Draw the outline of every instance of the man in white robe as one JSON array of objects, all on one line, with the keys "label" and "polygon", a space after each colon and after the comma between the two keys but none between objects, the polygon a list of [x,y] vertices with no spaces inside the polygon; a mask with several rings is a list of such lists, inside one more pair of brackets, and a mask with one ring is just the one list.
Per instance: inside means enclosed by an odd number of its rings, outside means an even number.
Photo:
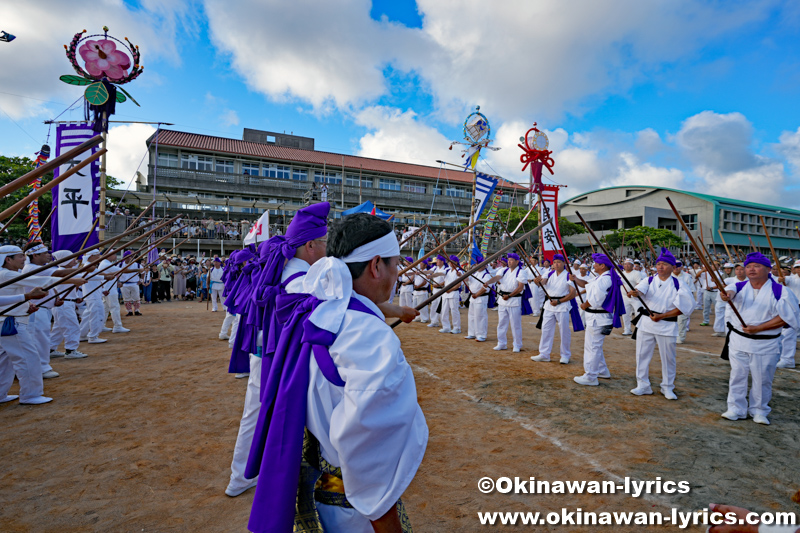
[{"label": "man in white robe", "polygon": [[[53,326],[50,339],[50,357],[65,357],[65,359],[75,359],[84,358],[88,355],[79,351],[80,333],[80,326],[76,310],[76,305],[79,300],[77,293],[74,289],[62,298],[63,304],[53,308]],[[54,259],[59,260],[71,254],[70,250],[59,250],[52,253]],[[62,263],[61,268],[68,269],[75,267],[78,263],[76,258],[67,263]],[[65,351],[61,352],[57,350],[63,340]]]},{"label": "man in white robe", "polygon": [[[725,314],[727,303],[722,300],[720,295],[720,291],[716,292],[714,311],[714,319],[712,336],[719,337],[725,337],[727,332],[725,324]],[[725,286],[729,285],[734,277],[734,265],[731,263],[724,263],[720,278]]]},{"label": "man in white robe", "polygon": [[[103,325],[107,320],[110,314],[113,324],[112,333],[126,333],[130,331],[129,329],[124,327],[121,320],[121,314],[119,301],[118,282],[118,278],[121,272],[129,276],[138,271],[126,265],[113,264],[117,259],[115,254],[106,259],[103,259],[100,263],[98,270],[104,270],[104,274],[114,274],[111,278],[107,277],[102,289],[101,289],[103,305]],[[104,328],[104,332],[109,328]]]},{"label": "man in white robe", "polygon": [[677,317],[681,314],[688,314],[693,311],[695,304],[690,292],[672,275],[676,260],[667,248],[662,248],[661,254],[656,261],[657,276],[642,279],[628,295],[632,297],[641,297],[653,315],[642,314],[637,324],[636,341],[636,366],[637,386],[631,390],[632,394],[640,396],[653,394],[649,378],[649,367],[656,345],[658,346],[662,369],[661,393],[669,400],[677,400],[674,388],[677,361],[676,344],[678,329]]},{"label": "man in white robe", "polygon": [[[485,342],[487,337],[488,327],[488,314],[487,310],[490,288],[487,287],[488,282],[492,277],[491,272],[486,268],[481,271],[474,274],[465,281],[468,288],[470,301],[468,315],[468,335],[464,338],[470,340],[474,339],[478,342]],[[483,256],[479,254],[471,260],[473,265],[483,262]]]},{"label": "man in white robe", "polygon": [[114,274],[105,272],[99,274],[98,264],[102,257],[97,249],[84,254],[84,265],[94,265],[89,269],[80,275],[88,282],[81,287],[81,296],[86,308],[81,316],[80,341],[88,340],[89,344],[104,343],[108,340],[98,337],[104,328],[104,311],[102,291],[101,285],[109,279],[113,278]]},{"label": "man in white robe", "polygon": [[[795,360],[797,345],[798,329],[792,328],[785,328],[782,330],[781,347],[781,356],[777,366],[779,368],[795,368]],[[800,260],[794,263],[791,275],[784,276],[783,284],[790,289],[797,299],[800,300]]]},{"label": "man in white robe", "polygon": [[[693,276],[684,270],[684,265],[679,261],[677,261],[673,274],[692,296],[692,298],[696,305],[696,289],[695,280]],[[678,317],[678,336],[675,344],[684,344],[690,320],[691,313],[681,313]],[[694,306],[692,310],[694,312]]]},{"label": "man in white robe", "polygon": [[220,258],[216,257],[214,259],[214,267],[209,272],[209,277],[210,295],[212,303],[212,312],[218,312],[218,303],[224,303],[223,291],[225,286],[223,280],[224,269],[222,267],[222,263]]},{"label": "man in white robe", "polygon": [[[446,259],[443,255],[439,254],[434,259],[435,266],[429,274],[432,292],[435,295],[439,289],[444,288],[444,279],[447,270],[446,263]],[[441,296],[431,302],[430,307],[430,323],[427,327],[432,328],[442,326],[440,321],[441,315],[440,310]]]},{"label": "man in white robe", "polygon": [[524,295],[525,286],[529,281],[529,277],[520,264],[520,259],[517,254],[511,253],[506,257],[508,266],[497,271],[496,275],[490,279],[489,283],[497,282],[498,300],[498,318],[497,333],[498,343],[493,349],[498,351],[507,349],[507,333],[510,326],[512,332],[513,346],[513,352],[518,353],[522,348],[522,327],[521,323],[522,309],[522,299]]},{"label": "man in white robe", "polygon": [[[408,271],[399,277],[398,282],[400,287],[399,292],[399,305],[407,307],[413,307],[413,301],[414,281],[415,275],[412,271]],[[407,264],[412,264],[414,259],[410,257],[406,257]]]},{"label": "man in white robe", "polygon": [[[461,320],[459,308],[460,298],[459,290],[462,283],[458,283],[447,291],[442,297],[442,308],[441,317],[442,327],[439,332],[444,333],[461,334]],[[448,261],[443,282],[443,286],[447,286],[457,279],[459,275],[459,261],[457,256],[451,255]]]},{"label": "man in white robe", "polygon": [[[640,304],[637,299],[629,297],[625,285],[621,289],[625,306],[625,314],[622,316],[624,327],[622,335],[627,336],[632,335],[631,321],[638,311]],[[642,272],[633,269],[634,264],[632,259],[626,258],[623,263],[623,267],[624,275],[631,285],[635,287],[639,283],[643,277]]]},{"label": "man in white robe", "polygon": [[[748,255],[744,263],[748,281],[729,285],[722,296],[725,301],[732,300],[747,326],[733,316],[731,322],[734,328],[730,331],[728,350],[731,368],[728,398],[728,409],[721,416],[730,420],[745,419],[749,413],[756,423],[769,424],[768,416],[771,410],[768,404],[771,399],[773,378],[780,356],[780,330],[785,326],[800,328],[800,319],[798,315],[798,302],[792,291],[783,287],[769,275],[771,267],[769,259],[757,252]],[[753,375],[748,402],[747,388],[749,375]]]},{"label": "man in white robe", "polygon": [[541,335],[538,355],[531,356],[531,360],[538,362],[549,362],[556,330],[558,330],[560,339],[560,363],[565,364],[569,363],[571,356],[570,306],[570,301],[577,296],[577,292],[569,280],[570,276],[565,267],[565,258],[560,254],[554,254],[553,269],[546,275],[533,279],[538,288],[543,288],[550,298],[548,302],[544,304],[544,311],[541,328]]},{"label": "man in white robe", "polygon": [[[413,307],[418,308],[429,296],[429,283],[424,271],[430,269],[430,265],[426,260],[418,265],[420,271],[414,274]],[[416,322],[426,323],[430,320],[429,311],[429,306],[427,305],[419,309],[420,315],[413,320]]]}]

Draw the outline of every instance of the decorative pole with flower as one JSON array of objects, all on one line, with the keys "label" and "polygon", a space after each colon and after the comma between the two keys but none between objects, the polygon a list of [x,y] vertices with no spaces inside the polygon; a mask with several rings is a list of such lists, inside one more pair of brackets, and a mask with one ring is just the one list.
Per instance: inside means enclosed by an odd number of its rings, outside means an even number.
[{"label": "decorative pole with flower", "polygon": [[[76,33],[69,45],[64,45],[68,59],[78,75],[62,75],[59,80],[72,85],[86,86],[84,94],[86,105],[85,109],[86,121],[90,120],[90,111],[93,115],[93,130],[103,135],[102,149],[107,149],[108,119],[115,111],[115,103],[122,103],[129,99],[138,106],[138,102],[121,86],[137,78],[144,69],[140,64],[140,54],[138,46],[133,45],[126,36],[123,41],[108,34],[109,28],[104,25],[102,34],[84,36],[86,30]],[[99,240],[104,240],[106,191],[106,154],[101,156],[100,168],[99,220]],[[78,63],[78,54],[84,63],[84,68]]]}]

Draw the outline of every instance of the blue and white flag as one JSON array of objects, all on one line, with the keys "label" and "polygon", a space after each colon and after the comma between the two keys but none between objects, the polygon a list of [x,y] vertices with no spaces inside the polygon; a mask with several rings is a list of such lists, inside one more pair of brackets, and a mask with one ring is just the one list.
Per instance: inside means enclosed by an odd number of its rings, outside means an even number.
[{"label": "blue and white flag", "polygon": [[[53,207],[55,211],[51,218],[52,249],[76,252],[81,248],[82,243],[86,240],[85,246],[90,246],[98,243],[98,229],[94,223],[99,211],[99,191],[100,185],[99,160],[96,160],[82,170],[74,174],[52,189]],[[95,136],[90,124],[59,124],[57,129],[56,156],[57,157]],[[100,149],[98,145],[91,150],[79,155],[57,168],[53,174],[56,178]],[[87,234],[93,232],[87,240]]]},{"label": "blue and white flag", "polygon": [[490,201],[498,183],[498,180],[479,172],[476,172],[475,195],[473,200],[475,208],[474,209],[474,216],[473,220],[478,220],[486,206]]}]

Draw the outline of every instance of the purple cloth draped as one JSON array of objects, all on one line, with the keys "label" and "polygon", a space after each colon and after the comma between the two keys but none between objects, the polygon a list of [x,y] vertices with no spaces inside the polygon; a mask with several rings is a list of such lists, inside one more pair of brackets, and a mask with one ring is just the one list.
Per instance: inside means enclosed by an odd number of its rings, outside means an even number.
[{"label": "purple cloth draped", "polygon": [[622,281],[612,266],[609,272],[612,282],[605,299],[602,304],[602,308],[606,311],[612,314],[612,324],[614,328],[622,327],[622,323],[620,317],[624,315],[625,311],[624,301],[621,292]]},{"label": "purple cloth draped", "polygon": [[[262,375],[266,373],[266,380],[262,379],[262,403],[245,473],[245,478],[253,478],[258,474],[263,482],[257,485],[248,527],[253,532],[281,533],[291,531],[293,527],[307,407],[307,399],[310,376],[309,364],[312,352],[325,378],[339,386],[344,386],[327,349],[337,338],[334,334],[316,327],[308,319],[313,311],[322,301],[308,294],[296,293],[277,296],[276,310],[282,331],[268,368],[262,367]],[[370,309],[352,298],[348,307],[371,313]]]}]

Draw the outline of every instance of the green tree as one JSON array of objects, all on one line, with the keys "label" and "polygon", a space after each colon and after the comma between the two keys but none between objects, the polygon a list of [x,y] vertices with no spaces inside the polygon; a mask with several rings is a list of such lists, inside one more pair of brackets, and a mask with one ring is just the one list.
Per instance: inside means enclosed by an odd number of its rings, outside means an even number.
[{"label": "green tree", "polygon": [[[510,209],[499,209],[497,215],[502,221],[508,225],[509,232],[514,230],[529,210],[521,207],[513,207]],[[563,217],[559,217],[558,222],[560,231],[562,238],[576,234],[585,233],[585,228],[581,225],[573,223]],[[530,215],[525,221],[520,231],[526,232],[535,228],[539,223],[538,209]],[[482,217],[486,219],[487,210]],[[498,233],[503,231],[499,229]]]},{"label": "green tree", "polygon": [[120,190],[123,183],[122,181],[108,174],[106,176],[106,189],[115,189]]},{"label": "green tree", "polygon": [[617,230],[603,237],[604,242],[606,246],[612,249],[616,249],[623,245],[623,235],[625,245],[630,246],[644,250],[648,250],[648,246],[646,242],[646,237],[649,237],[652,244],[658,253],[658,247],[676,248],[683,245],[682,240],[670,230],[641,226],[637,226],[633,228]]},{"label": "green tree", "polygon": [[[0,156],[0,186],[6,185],[30,171],[34,168],[34,161],[26,157],[14,157]],[[27,214],[27,207],[26,211],[20,214],[3,232],[3,237],[10,239],[27,238],[28,230],[25,218]],[[0,209],[5,210],[26,197],[30,192],[30,186],[25,186],[0,199]],[[51,209],[51,193],[46,193],[39,198],[40,223],[44,221]],[[51,172],[42,177],[42,185],[50,182],[54,176]],[[44,227],[41,238],[45,240],[49,239],[49,227]],[[3,220],[3,224],[8,222]]]}]

